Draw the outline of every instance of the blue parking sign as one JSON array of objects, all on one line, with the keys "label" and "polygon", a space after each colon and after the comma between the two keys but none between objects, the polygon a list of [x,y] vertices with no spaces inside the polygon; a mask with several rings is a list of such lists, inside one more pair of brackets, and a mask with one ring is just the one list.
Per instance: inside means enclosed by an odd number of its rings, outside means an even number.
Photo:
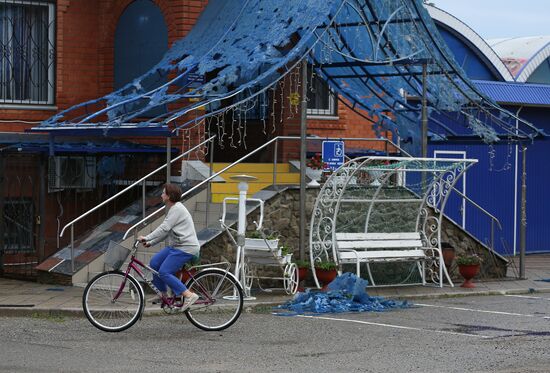
[{"label": "blue parking sign", "polygon": [[322,159],[327,165],[331,170],[335,170],[342,166],[344,162],[344,141],[323,141],[322,146]]}]

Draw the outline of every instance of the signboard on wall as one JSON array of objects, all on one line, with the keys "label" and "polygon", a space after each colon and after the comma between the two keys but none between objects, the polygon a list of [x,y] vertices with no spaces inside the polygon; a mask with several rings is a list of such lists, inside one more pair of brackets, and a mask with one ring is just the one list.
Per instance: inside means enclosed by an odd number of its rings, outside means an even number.
[{"label": "signboard on wall", "polygon": [[340,167],[344,164],[344,141],[323,141],[322,146],[322,160],[326,164],[328,168],[334,171]]}]

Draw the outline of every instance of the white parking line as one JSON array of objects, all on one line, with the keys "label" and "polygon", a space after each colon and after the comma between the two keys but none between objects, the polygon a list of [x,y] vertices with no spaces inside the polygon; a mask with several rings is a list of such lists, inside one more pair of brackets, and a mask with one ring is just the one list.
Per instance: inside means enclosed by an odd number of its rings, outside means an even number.
[{"label": "white parking line", "polygon": [[317,319],[326,320],[347,322],[386,327],[409,330],[420,331],[432,332],[442,334],[446,334],[464,336],[480,338],[484,339],[488,338],[492,338],[491,336],[463,333],[439,330],[418,328],[391,324],[379,323],[356,320],[318,316],[304,315],[297,315],[297,317]]},{"label": "white parking line", "polygon": [[[536,315],[528,314],[513,313],[509,312],[495,311],[476,309],[473,309],[460,307],[456,307],[437,305],[428,304],[414,303],[414,305],[425,307],[443,308],[455,310],[485,313],[496,314],[512,316],[527,317],[541,317]],[[548,317],[542,317],[545,318],[550,318]]]}]

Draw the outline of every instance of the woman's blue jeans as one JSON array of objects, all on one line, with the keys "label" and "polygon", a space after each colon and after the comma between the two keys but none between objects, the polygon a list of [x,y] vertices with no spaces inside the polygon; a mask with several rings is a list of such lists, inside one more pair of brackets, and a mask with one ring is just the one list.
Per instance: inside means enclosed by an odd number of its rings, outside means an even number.
[{"label": "woman's blue jeans", "polygon": [[174,274],[182,268],[185,263],[193,259],[193,255],[172,247],[166,247],[151,257],[150,266],[158,272],[158,276],[154,275],[153,279],[153,283],[160,291],[165,292],[167,291],[167,286],[170,287],[176,296],[182,295],[181,294],[188,289]]}]

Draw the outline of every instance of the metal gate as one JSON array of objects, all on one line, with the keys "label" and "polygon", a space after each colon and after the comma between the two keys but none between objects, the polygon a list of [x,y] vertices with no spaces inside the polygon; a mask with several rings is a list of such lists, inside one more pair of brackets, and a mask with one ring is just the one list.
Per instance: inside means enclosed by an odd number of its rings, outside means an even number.
[{"label": "metal gate", "polygon": [[6,277],[12,277],[29,279],[36,276],[35,268],[38,262],[37,241],[38,233],[36,229],[37,203],[39,196],[40,182],[39,173],[40,157],[31,155],[16,155],[10,154],[9,158],[0,156],[0,274]]}]

